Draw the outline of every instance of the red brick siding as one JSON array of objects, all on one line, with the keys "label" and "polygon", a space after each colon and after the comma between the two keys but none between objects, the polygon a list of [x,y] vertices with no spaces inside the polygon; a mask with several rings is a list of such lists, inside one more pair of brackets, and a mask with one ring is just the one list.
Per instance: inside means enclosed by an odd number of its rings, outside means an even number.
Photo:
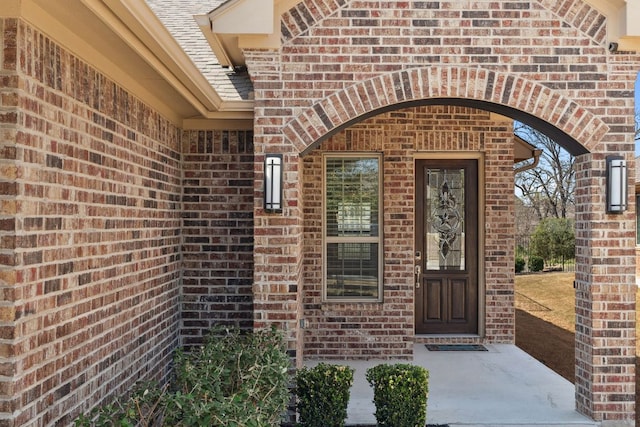
[{"label": "red brick siding", "polygon": [[253,175],[253,136],[251,131],[183,131],[184,170],[183,191],[183,281],[181,309],[181,340],[184,345],[200,344],[207,330],[215,324],[237,325],[243,328],[253,328],[253,299],[252,295],[253,273]]},{"label": "red brick siding", "polygon": [[[620,215],[607,215],[604,211],[605,204],[602,190],[605,180],[595,178],[591,167],[601,170],[605,169],[605,154],[588,154],[576,160],[577,181],[576,202],[576,243],[577,247],[576,258],[578,268],[576,272],[576,386],[578,408],[596,419],[611,420],[625,419],[625,415],[634,402],[635,384],[635,355],[636,349],[634,340],[635,334],[636,304],[635,249],[635,209],[631,209]],[[585,209],[585,205],[591,206],[591,211]]]},{"label": "red brick siding", "polygon": [[178,342],[181,219],[180,214],[181,181],[179,131],[160,115],[81,60],[20,20],[2,21],[3,73],[19,58],[17,72],[1,78],[11,84],[2,89],[2,110],[20,110],[9,126],[2,125],[2,167],[1,172],[3,228],[0,232],[3,240],[15,237],[13,252],[3,251],[0,284],[3,294],[0,346],[4,358],[0,409],[3,426],[69,425],[80,409],[86,409],[112,394],[125,392],[137,379],[165,379],[173,350]]},{"label": "red brick siding", "polygon": [[18,149],[16,144],[19,112],[19,89],[20,81],[16,71],[17,43],[17,19],[0,19],[0,194],[0,355],[2,362],[0,366],[0,413],[10,414],[20,406],[20,399],[13,393],[16,388],[14,377],[20,368],[20,364],[15,357],[16,349],[16,336],[19,332],[14,321],[17,315],[15,302],[23,298],[22,291],[16,287],[22,275],[15,269],[18,258],[18,247],[23,245],[24,238],[17,234],[16,213],[20,207],[18,200],[18,186],[16,180],[19,172],[16,163]]},{"label": "red brick siding", "polygon": [[639,282],[640,276],[640,262],[638,262],[640,259],[640,247],[636,247],[636,252],[635,250],[636,256],[636,282],[640,287],[640,280]]},{"label": "red brick siding", "polygon": [[[577,229],[585,233],[578,241],[578,255],[583,257],[577,273],[577,283],[585,288],[576,305],[590,307],[579,320],[578,328],[584,328],[585,336],[578,336],[578,347],[584,346],[588,352],[578,352],[578,363],[587,374],[578,377],[578,395],[587,398],[587,390],[599,390],[596,398],[578,399],[580,410],[602,420],[633,419],[635,410],[631,390],[635,381],[628,375],[616,378],[613,372],[633,370],[629,359],[618,358],[613,366],[607,366],[604,358],[592,359],[589,352],[609,352],[608,342],[588,339],[593,335],[607,334],[612,326],[622,336],[625,349],[635,346],[632,323],[597,323],[598,328],[590,329],[596,318],[628,315],[628,305],[595,305],[597,298],[632,300],[636,290],[621,286],[594,287],[595,294],[587,291],[593,283],[635,283],[635,255],[625,249],[632,246],[633,236],[615,231],[618,226],[631,233],[633,219],[627,215],[611,218],[603,212],[603,154],[622,151],[632,162],[633,150],[633,91],[640,58],[637,54],[607,52],[606,19],[583,0],[553,1],[549,0],[480,2],[468,2],[305,0],[283,15],[283,46],[281,52],[245,51],[248,66],[255,84],[257,153],[271,149],[286,153],[290,157],[311,151],[331,135],[381,109],[401,108],[403,103],[446,97],[486,101],[530,114],[556,127],[595,155],[583,157],[584,179],[580,182]],[[269,270],[280,274],[260,274],[262,258],[256,264],[256,300],[287,300],[294,309],[295,292],[270,288],[270,282],[284,277],[288,284],[296,281],[300,240],[295,238],[279,249],[295,258],[270,259]],[[512,320],[512,309],[500,304],[492,315],[494,296],[513,297],[503,286],[511,280],[496,263],[495,270],[487,269],[487,275],[495,276],[496,287],[493,296],[487,295],[487,316],[507,326]],[[256,255],[268,250],[266,243],[277,236],[276,229],[268,226],[275,220],[256,209]],[[495,257],[512,257],[512,246],[500,247],[495,240],[486,250]],[[297,209],[284,215],[296,236],[303,217]],[[298,164],[292,161],[294,166],[287,183],[296,189],[291,197],[297,201]],[[300,341],[293,314],[285,320],[293,341]],[[509,328],[498,327],[491,333],[510,341]],[[608,383],[620,380],[621,388],[613,393],[605,393]],[[610,246],[610,239],[622,239],[625,251]],[[261,198],[261,173],[256,174],[256,196]],[[263,322],[270,315],[257,309],[255,317]],[[612,264],[619,268],[604,270],[599,266]],[[505,195],[500,190],[495,197],[497,204]],[[490,214],[499,219],[503,213],[495,209]],[[256,158],[256,171],[261,172],[260,159]],[[593,231],[593,221],[604,224]],[[494,234],[507,236],[495,226]],[[273,319],[268,323],[281,324],[281,320]]]},{"label": "red brick siding", "polygon": [[[467,342],[514,342],[513,274],[514,244],[513,215],[513,157],[512,128],[509,121],[493,122],[488,112],[461,107],[423,106],[380,114],[350,127],[332,137],[304,158],[305,270],[303,288],[304,315],[307,326],[304,332],[305,358],[412,358],[414,337],[414,207],[415,191],[414,170],[415,154],[420,155],[450,151],[463,151],[472,156],[479,152],[483,154],[487,193],[485,201],[485,223],[480,226],[486,230],[484,257],[486,312],[486,335],[482,338],[467,338]],[[322,152],[383,152],[384,196],[384,301],[380,303],[344,303],[322,302]]]},{"label": "red brick siding", "polygon": [[[257,75],[252,75],[255,92],[261,94],[255,99],[254,138],[255,151],[254,210],[254,271],[254,327],[259,328],[275,326],[287,331],[289,352],[298,362],[302,363],[302,335],[298,330],[301,311],[303,234],[302,213],[302,175],[299,153],[287,144],[281,130],[292,112],[292,107],[299,101],[282,98],[283,84],[280,73],[279,53],[273,51],[260,50],[244,52],[249,72],[258,71]],[[285,167],[284,186],[284,208],[281,214],[266,213],[263,208],[264,153],[282,153]]]}]

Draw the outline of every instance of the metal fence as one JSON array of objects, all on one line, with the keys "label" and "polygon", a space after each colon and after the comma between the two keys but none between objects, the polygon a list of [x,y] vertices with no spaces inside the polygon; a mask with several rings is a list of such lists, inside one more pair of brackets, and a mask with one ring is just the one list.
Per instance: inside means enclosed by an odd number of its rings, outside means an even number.
[{"label": "metal fence", "polygon": [[[516,237],[516,259],[520,258],[524,259],[526,263],[523,272],[530,272],[529,265],[529,260],[533,255],[531,251],[530,238],[528,237]],[[556,271],[575,272],[575,257],[570,259],[557,259],[545,260],[544,267],[544,271]]]}]

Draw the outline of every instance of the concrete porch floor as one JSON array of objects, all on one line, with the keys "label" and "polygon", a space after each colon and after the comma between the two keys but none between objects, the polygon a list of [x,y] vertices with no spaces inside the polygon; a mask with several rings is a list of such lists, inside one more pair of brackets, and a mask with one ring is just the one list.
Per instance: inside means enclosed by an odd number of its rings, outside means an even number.
[{"label": "concrete porch floor", "polygon": [[[457,426],[507,427],[518,426],[552,426],[595,427],[598,423],[578,413],[575,409],[574,386],[514,345],[486,345],[488,352],[472,351],[458,352],[428,351],[424,344],[415,344],[413,362],[399,361],[423,366],[429,370],[429,394],[427,404],[427,424]],[[380,363],[393,363],[397,361],[352,361],[336,360],[323,362],[348,365],[356,369],[348,410],[347,426],[375,425],[373,391],[365,379],[366,369]],[[320,361],[307,361],[304,365],[315,366]]]}]

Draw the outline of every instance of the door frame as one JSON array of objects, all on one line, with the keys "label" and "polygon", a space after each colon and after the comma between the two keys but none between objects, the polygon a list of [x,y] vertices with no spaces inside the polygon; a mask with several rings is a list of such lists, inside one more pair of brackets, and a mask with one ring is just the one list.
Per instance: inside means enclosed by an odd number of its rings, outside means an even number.
[{"label": "door frame", "polygon": [[[413,169],[413,181],[416,182],[416,160],[477,160],[478,188],[478,224],[477,228],[478,240],[477,255],[478,293],[477,298],[478,308],[477,312],[478,318],[478,336],[482,337],[485,336],[486,313],[485,280],[485,264],[484,260],[485,248],[485,211],[486,207],[485,198],[485,155],[481,152],[475,152],[461,151],[449,152],[436,151],[432,152],[417,152],[414,154]],[[420,335],[415,333],[415,323],[414,324],[414,334],[421,336],[445,337],[450,335]],[[413,246],[415,249],[416,241],[416,225],[414,222],[414,239]],[[414,314],[416,308],[415,287],[413,288],[414,296]],[[412,276],[412,283],[416,280]],[[415,322],[415,315],[412,321]],[[451,336],[458,336],[458,333]]]}]

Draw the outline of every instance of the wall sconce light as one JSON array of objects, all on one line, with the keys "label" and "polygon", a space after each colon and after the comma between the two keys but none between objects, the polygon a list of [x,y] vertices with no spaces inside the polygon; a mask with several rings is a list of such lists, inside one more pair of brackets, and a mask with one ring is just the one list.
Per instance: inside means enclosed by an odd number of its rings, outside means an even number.
[{"label": "wall sconce light", "polygon": [[606,195],[607,211],[609,213],[623,213],[627,208],[627,169],[626,160],[621,156],[607,156],[606,160],[607,168],[607,191]]},{"label": "wall sconce light", "polygon": [[280,154],[266,154],[265,159],[264,198],[264,209],[268,212],[282,212],[283,206],[283,156]]}]

